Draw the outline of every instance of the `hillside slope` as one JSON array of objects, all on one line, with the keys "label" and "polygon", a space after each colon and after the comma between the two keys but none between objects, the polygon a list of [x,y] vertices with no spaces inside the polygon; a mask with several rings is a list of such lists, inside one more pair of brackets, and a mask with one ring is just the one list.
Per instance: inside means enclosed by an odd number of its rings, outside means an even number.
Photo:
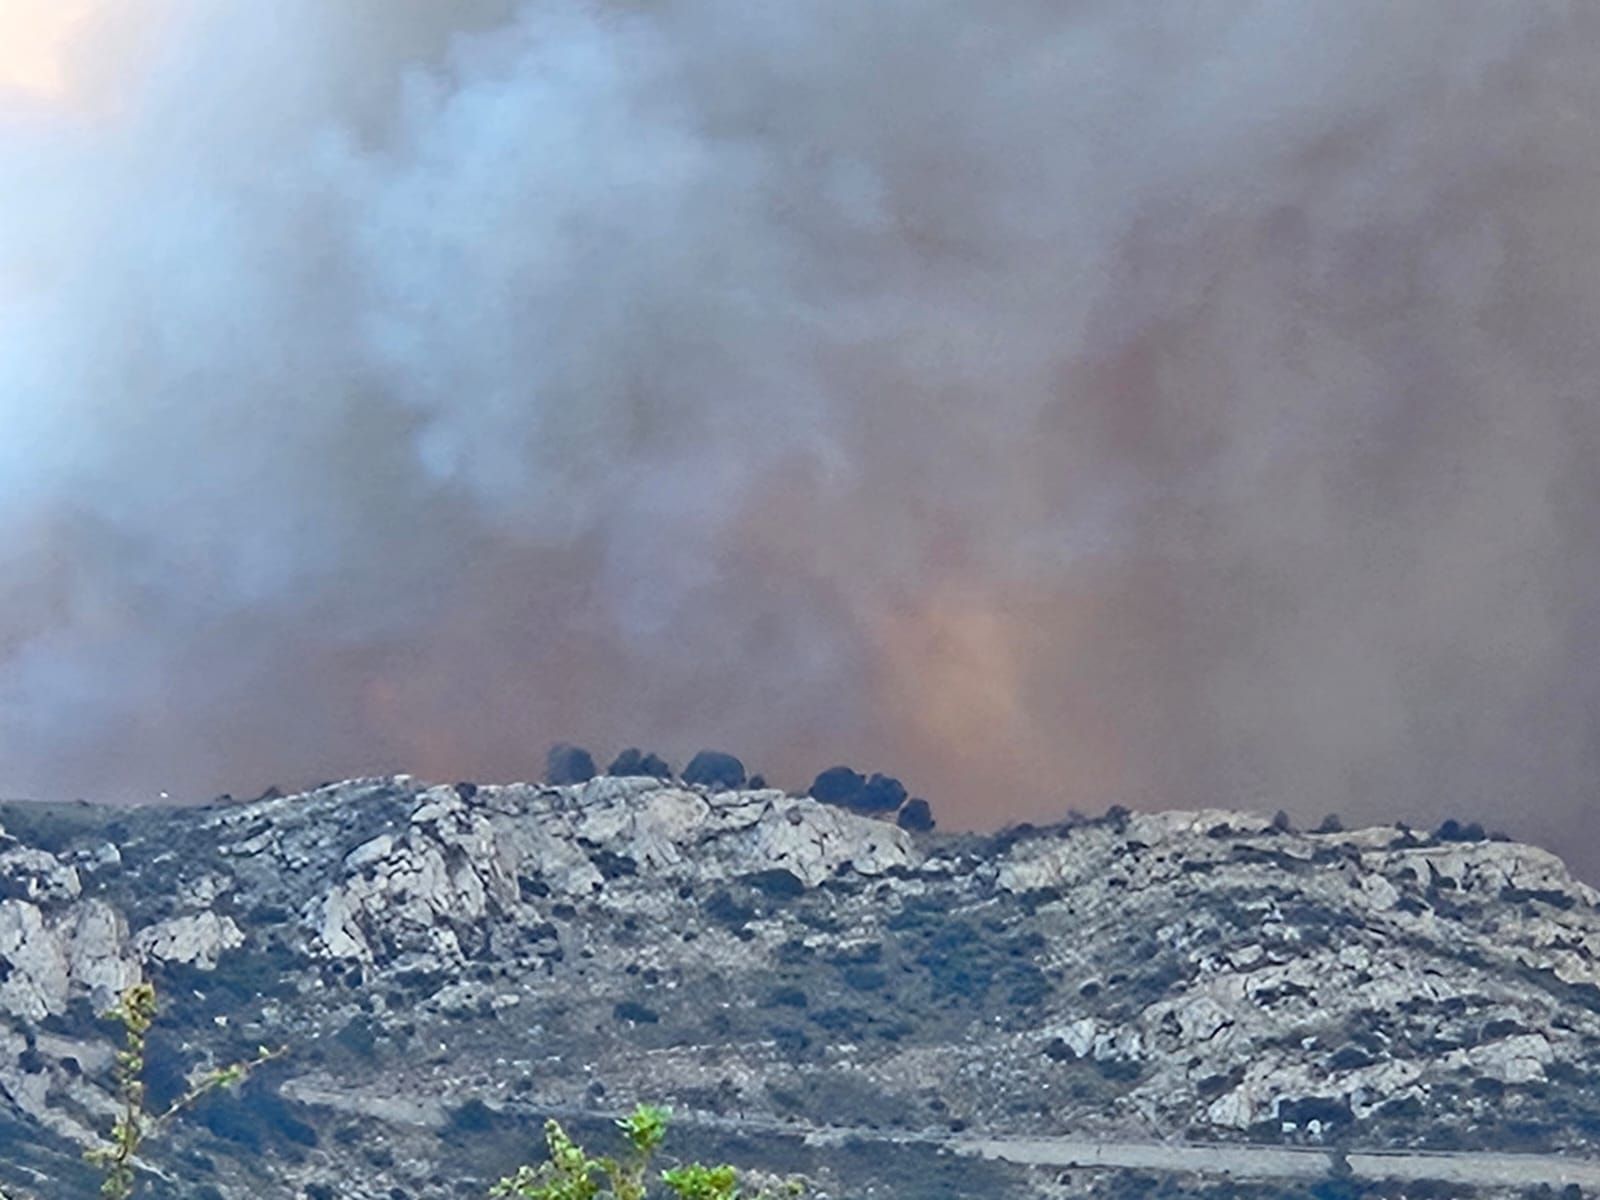
[{"label": "hillside slope", "polygon": [[297,796],[184,810],[0,805],[0,1180],[83,1186],[78,1149],[108,1122],[111,1029],[94,1015],[142,969],[159,981],[167,1007],[152,1062],[155,1099],[178,1093],[186,1072],[283,1042],[293,1053],[238,1095],[209,1100],[155,1161],[174,1181],[151,1195],[402,1197],[478,1193],[488,1177],[529,1153],[542,1113],[600,1114],[648,1097],[702,1118],[698,1145],[784,1170],[834,1163],[855,1195],[1044,1194],[1040,1175],[926,1152],[820,1149],[778,1131],[830,1125],[889,1130],[1600,1153],[1600,910],[1551,853],[1509,842],[1445,842],[1392,829],[1300,835],[1248,814],[1216,811],[1129,815],[989,837],[922,835],[777,791],[710,793],[649,779],[598,778],[583,786],[431,786],[400,777],[343,782]]}]

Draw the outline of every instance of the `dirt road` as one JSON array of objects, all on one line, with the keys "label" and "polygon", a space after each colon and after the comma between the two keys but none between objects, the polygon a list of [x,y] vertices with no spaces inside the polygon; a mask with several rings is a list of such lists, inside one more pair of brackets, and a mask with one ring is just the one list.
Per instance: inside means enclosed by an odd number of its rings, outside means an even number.
[{"label": "dirt road", "polygon": [[[1313,1179],[1327,1176],[1335,1167],[1335,1153],[1329,1150],[1267,1146],[1095,1141],[1066,1138],[1015,1138],[956,1136],[939,1142],[955,1152],[1025,1164],[1070,1167],[1104,1166],[1227,1176],[1251,1179]],[[1575,1183],[1586,1189],[1600,1189],[1600,1162],[1562,1156],[1487,1152],[1351,1151],[1344,1157],[1354,1177],[1372,1180],[1436,1181],[1488,1186],[1528,1187],[1543,1183],[1557,1186]]]},{"label": "dirt road", "polygon": [[[1124,1168],[1249,1179],[1319,1179],[1334,1173],[1340,1153],[1332,1149],[1241,1144],[1088,1139],[1080,1137],[1013,1137],[831,1126],[809,1126],[771,1118],[683,1112],[674,1117],[675,1123],[750,1135],[797,1137],[817,1146],[851,1141],[925,1146],[957,1154],[1038,1166]],[[1354,1177],[1371,1180],[1426,1181],[1521,1188],[1543,1183],[1558,1187],[1575,1182],[1587,1192],[1600,1192],[1600,1161],[1560,1155],[1464,1151],[1349,1150],[1342,1155]],[[445,1105],[434,1099],[363,1096],[309,1077],[287,1083],[282,1093],[289,1098],[402,1124],[439,1128],[446,1120]],[[624,1115],[621,1111],[527,1101],[504,1106],[533,1115],[609,1120]]]}]

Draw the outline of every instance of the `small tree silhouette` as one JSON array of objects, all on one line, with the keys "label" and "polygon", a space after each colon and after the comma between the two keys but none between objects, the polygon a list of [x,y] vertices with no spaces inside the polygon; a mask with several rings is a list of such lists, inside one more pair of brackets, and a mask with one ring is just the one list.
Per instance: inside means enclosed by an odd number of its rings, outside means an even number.
[{"label": "small tree silhouette", "polygon": [[152,1115],[145,1110],[146,1086],[143,1080],[148,1034],[158,1012],[155,986],[147,981],[129,987],[107,1017],[118,1021],[124,1028],[124,1048],[117,1053],[114,1078],[121,1109],[105,1144],[87,1151],[84,1157],[105,1172],[100,1194],[110,1200],[127,1200],[136,1188],[137,1154],[148,1137],[160,1131],[171,1119],[211,1091],[238,1083],[257,1067],[287,1052],[282,1048],[272,1050],[262,1046],[255,1057],[206,1073],[164,1111]]}]

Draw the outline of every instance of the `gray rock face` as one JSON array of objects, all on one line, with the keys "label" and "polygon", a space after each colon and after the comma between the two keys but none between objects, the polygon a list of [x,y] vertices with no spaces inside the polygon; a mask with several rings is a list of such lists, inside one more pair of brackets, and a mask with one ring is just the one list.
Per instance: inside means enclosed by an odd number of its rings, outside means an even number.
[{"label": "gray rock face", "polygon": [[208,970],[215,967],[222,952],[236,948],[244,943],[244,937],[232,918],[208,910],[153,924],[140,931],[134,944],[143,958],[157,962],[192,964]]},{"label": "gray rock face", "polygon": [[[370,1195],[425,1194],[471,1173],[472,1130],[451,1124],[469,1099],[533,1130],[542,1112],[607,1109],[648,1097],[709,1118],[926,1129],[960,1125],[999,1134],[1089,1133],[1300,1140],[1340,1135],[1371,1145],[1525,1144],[1586,1149],[1600,1122],[1600,916],[1595,895],[1547,852],[1511,843],[1434,842],[1388,829],[1301,835],[1249,814],[1215,811],[1138,815],[994,837],[914,835],[892,823],[775,790],[729,791],[607,775],[574,785],[428,786],[406,777],[346,781],[303,795],[177,811],[0,806],[0,1134],[0,1168],[70,1163],[109,1110],[110,1030],[91,1018],[143,970],[162,987],[166,1036],[152,1065],[171,1079],[270,1043],[293,1052],[239,1100],[263,1132],[241,1143],[225,1106],[184,1127],[167,1153],[206,1156],[222,1196],[295,1195],[312,1182],[370,1180]],[[33,1129],[25,1155],[7,1129]]]}]

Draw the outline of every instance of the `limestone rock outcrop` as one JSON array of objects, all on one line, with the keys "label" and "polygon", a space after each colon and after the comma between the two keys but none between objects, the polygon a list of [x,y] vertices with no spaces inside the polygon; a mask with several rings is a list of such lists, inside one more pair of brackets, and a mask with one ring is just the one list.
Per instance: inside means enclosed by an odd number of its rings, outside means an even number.
[{"label": "limestone rock outcrop", "polygon": [[[110,1032],[92,1017],[143,971],[163,986],[174,1026],[159,1065],[173,1079],[261,1043],[298,1046],[275,1079],[270,1124],[292,1148],[346,1119],[446,1127],[460,1104],[483,1099],[505,1113],[604,1110],[611,1096],[650,1096],[711,1118],[732,1111],[766,1122],[1054,1133],[1305,1140],[1357,1137],[1369,1145],[1438,1145],[1503,1136],[1581,1150],[1600,1127],[1600,898],[1545,851],[1512,843],[1447,841],[1389,828],[1302,834],[1253,814],[1217,810],[1128,814],[990,836],[935,834],[779,790],[692,786],[642,773],[567,784],[429,785],[404,776],[343,781],[308,793],[176,811],[0,806],[0,1123],[81,1145],[108,1107]],[[400,1138],[373,1183],[423,1194],[452,1149]],[[287,1150],[249,1186],[302,1187],[344,1152],[325,1139],[315,1155]],[[213,1137],[204,1156],[234,1162]]]}]

